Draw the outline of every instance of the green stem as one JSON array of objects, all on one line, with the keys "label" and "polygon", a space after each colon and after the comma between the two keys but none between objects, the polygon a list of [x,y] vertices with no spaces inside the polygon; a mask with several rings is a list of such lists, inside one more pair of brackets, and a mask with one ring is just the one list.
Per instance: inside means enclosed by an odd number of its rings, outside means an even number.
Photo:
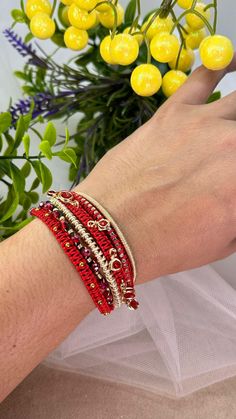
[{"label": "green stem", "polygon": [[31,130],[39,137],[40,141],[43,141],[43,137],[42,136],[36,129],[31,126],[28,128]]},{"label": "green stem", "polygon": [[139,17],[141,14],[141,5],[140,0],[136,0],[137,8],[137,12]]},{"label": "green stem", "polygon": [[175,65],[175,69],[178,70],[178,68],[181,52],[182,50],[184,45],[182,41],[181,43],[178,54]]},{"label": "green stem", "polygon": [[151,26],[153,22],[154,22],[156,18],[160,13],[161,9],[159,9],[161,8],[157,9],[148,23],[145,28],[143,32],[144,37],[146,37],[146,34],[148,30]]},{"label": "green stem", "polygon": [[175,22],[172,28],[171,33],[173,33],[176,28],[181,20],[182,20],[182,18],[186,16],[186,15],[191,13],[194,14],[200,18],[204,23],[208,29],[210,34],[213,35],[214,33],[214,31],[212,27],[206,18],[200,13],[194,9],[196,2],[195,0],[194,0],[193,4],[191,8],[184,11]]},{"label": "green stem", "polygon": [[160,14],[160,18],[165,18],[169,15],[172,3],[172,0],[163,0],[160,7],[161,11]]},{"label": "green stem", "polygon": [[51,16],[53,16],[56,6],[57,2],[57,0],[54,0],[53,2],[52,13],[51,11]]},{"label": "green stem", "polygon": [[207,7],[204,8],[204,12],[205,11],[211,8],[214,8],[214,3],[211,3],[205,6]]},{"label": "green stem", "polygon": [[136,0],[137,15],[133,21],[130,28],[129,33],[132,34],[134,29],[135,31],[137,27],[138,26],[141,15],[141,5],[140,0]]},{"label": "green stem", "polygon": [[24,2],[23,0],[20,0],[21,8],[24,13],[25,13]]},{"label": "green stem", "polygon": [[21,159],[26,160],[41,159],[43,156],[42,157],[38,155],[36,156],[28,156],[30,157],[22,156],[15,156],[9,155],[11,156],[0,156],[0,160],[13,160],[17,159],[19,160]]},{"label": "green stem", "polygon": [[110,1],[104,1],[100,3],[97,4],[93,10],[96,9],[97,6],[102,6],[100,5],[106,4],[110,6],[113,10],[115,18],[114,23],[114,27],[112,31],[111,38],[113,39],[115,35],[118,23],[117,8],[116,8],[118,1],[119,0],[115,0],[114,3],[114,4]]},{"label": "green stem", "polygon": [[112,31],[111,38],[113,39],[116,33],[118,22],[117,8],[116,7],[114,4],[111,3],[109,4],[111,8],[112,7],[114,14],[115,19],[114,22],[114,27]]},{"label": "green stem", "polygon": [[105,0],[97,4],[94,8],[94,9],[91,10],[94,10],[95,9],[99,6],[100,6],[104,4],[108,4],[109,6],[110,0]]},{"label": "green stem", "polygon": [[145,41],[147,49],[147,63],[150,64],[151,62],[151,58],[150,45],[149,41],[145,35]]},{"label": "green stem", "polygon": [[[181,42],[181,49],[180,47],[181,51],[183,46],[186,47],[186,43],[183,35],[182,29],[182,25],[178,23],[177,27],[177,31],[178,30]],[[172,8],[170,12],[173,19],[175,22],[177,19],[175,13],[173,9]],[[177,63],[178,63],[180,55],[180,50],[178,57]]]},{"label": "green stem", "polygon": [[214,34],[216,33],[217,23],[218,17],[218,13],[217,0],[214,0],[214,10],[215,8],[214,19],[213,26]]}]

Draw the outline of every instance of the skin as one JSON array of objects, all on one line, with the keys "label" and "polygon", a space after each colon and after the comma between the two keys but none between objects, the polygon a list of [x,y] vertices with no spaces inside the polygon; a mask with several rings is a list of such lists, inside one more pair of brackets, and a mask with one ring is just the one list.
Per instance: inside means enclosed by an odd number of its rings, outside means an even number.
[{"label": "skin", "polygon": [[[182,88],[163,105],[149,122],[106,154],[91,173],[76,189],[94,197],[111,213],[119,225],[131,247],[137,264],[137,284],[168,274],[200,266],[225,257],[236,251],[236,92],[212,104],[205,105],[206,100],[226,72],[212,72],[201,67],[195,71]],[[77,273],[46,226],[37,219],[11,238],[0,244],[0,340],[0,400],[4,399],[78,324],[94,307],[93,303]],[[236,70],[236,58],[228,70]]]}]

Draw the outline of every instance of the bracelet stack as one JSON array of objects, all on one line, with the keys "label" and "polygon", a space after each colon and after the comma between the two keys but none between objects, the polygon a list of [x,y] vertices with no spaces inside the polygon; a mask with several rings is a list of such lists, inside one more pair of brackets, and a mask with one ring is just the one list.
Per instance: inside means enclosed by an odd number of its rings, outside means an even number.
[{"label": "bracelet stack", "polygon": [[103,315],[108,315],[116,308],[125,303],[130,310],[136,310],[139,304],[135,298],[135,292],[134,287],[136,275],[135,263],[130,249],[121,231],[109,213],[94,199],[83,193],[77,193],[69,191],[61,191],[57,192],[52,190],[48,192],[49,199],[45,202],[41,202],[37,208],[31,208],[30,214],[37,217],[47,225],[77,270],[89,293],[95,305]]}]

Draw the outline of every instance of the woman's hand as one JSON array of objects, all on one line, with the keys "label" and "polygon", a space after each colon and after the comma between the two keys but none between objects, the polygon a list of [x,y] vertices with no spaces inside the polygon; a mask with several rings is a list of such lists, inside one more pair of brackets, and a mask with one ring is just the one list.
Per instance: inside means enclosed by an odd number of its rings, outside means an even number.
[{"label": "woman's hand", "polygon": [[[152,119],[120,144],[107,153],[87,178],[76,188],[89,194],[102,203],[110,212],[119,224],[133,251],[137,264],[138,275],[137,282],[143,282],[159,276],[200,266],[228,256],[236,250],[236,92],[212,104],[205,104],[209,96],[225,73],[221,72],[212,72],[200,66],[189,78],[185,85],[159,109]],[[236,58],[228,70],[236,70]]]}]

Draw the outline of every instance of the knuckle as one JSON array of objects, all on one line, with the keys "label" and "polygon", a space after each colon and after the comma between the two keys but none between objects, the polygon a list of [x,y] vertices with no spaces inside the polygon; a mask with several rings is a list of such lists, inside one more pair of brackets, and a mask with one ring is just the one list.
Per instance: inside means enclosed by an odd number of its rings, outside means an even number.
[{"label": "knuckle", "polygon": [[155,117],[164,122],[167,121],[168,121],[168,123],[174,119],[176,119],[176,116],[179,115],[181,109],[182,112],[184,105],[180,104],[174,101],[166,101],[164,105],[161,106],[154,116]]}]

